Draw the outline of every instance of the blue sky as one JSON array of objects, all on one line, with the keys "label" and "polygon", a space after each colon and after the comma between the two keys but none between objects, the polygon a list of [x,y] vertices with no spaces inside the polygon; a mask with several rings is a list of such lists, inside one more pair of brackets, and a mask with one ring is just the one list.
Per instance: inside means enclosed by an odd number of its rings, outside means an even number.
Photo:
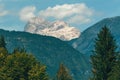
[{"label": "blue sky", "polygon": [[81,31],[85,30],[87,28],[102,19],[108,17],[120,16],[120,4],[119,6],[120,0],[0,0],[0,29],[12,30],[23,31],[24,29],[25,24],[26,26],[27,21],[31,19],[32,17],[39,16],[42,18],[44,18],[47,20],[52,21],[57,20],[61,20],[65,21],[71,25],[77,28]]}]

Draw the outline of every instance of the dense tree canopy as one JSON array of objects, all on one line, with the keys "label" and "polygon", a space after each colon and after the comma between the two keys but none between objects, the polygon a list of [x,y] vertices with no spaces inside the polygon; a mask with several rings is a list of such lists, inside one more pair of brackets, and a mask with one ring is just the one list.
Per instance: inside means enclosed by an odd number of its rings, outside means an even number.
[{"label": "dense tree canopy", "polygon": [[0,79],[5,80],[48,80],[48,76],[46,72],[46,67],[38,62],[36,60],[32,55],[27,55],[29,54],[23,53],[18,52],[16,53],[8,55],[5,59],[4,57],[4,62],[5,62],[2,66],[1,68],[0,66]]}]

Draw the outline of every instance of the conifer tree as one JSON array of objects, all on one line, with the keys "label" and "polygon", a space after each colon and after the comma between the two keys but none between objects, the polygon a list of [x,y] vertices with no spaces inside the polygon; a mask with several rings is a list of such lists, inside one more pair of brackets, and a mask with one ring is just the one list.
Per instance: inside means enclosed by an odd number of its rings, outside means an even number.
[{"label": "conifer tree", "polygon": [[6,48],[6,44],[3,36],[1,34],[0,39],[0,47]]},{"label": "conifer tree", "polygon": [[95,42],[95,49],[93,51],[93,55],[91,57],[91,62],[93,69],[92,68],[93,76],[91,79],[92,80],[108,80],[109,73],[111,72],[113,67],[115,64],[117,52],[116,51],[116,47],[117,49],[115,41],[109,29],[108,29],[105,25],[99,33],[97,38]]},{"label": "conifer tree", "polygon": [[60,64],[60,65],[56,78],[57,76],[57,80],[73,80],[72,77],[69,72],[67,68],[62,64]]}]

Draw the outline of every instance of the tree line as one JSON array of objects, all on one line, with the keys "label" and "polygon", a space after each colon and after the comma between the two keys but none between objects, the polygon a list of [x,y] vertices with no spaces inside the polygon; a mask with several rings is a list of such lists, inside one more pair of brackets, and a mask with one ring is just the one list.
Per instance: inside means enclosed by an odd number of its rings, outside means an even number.
[{"label": "tree line", "polygon": [[[46,70],[46,66],[41,63],[42,62],[37,61],[33,55],[27,53],[24,49],[20,49],[16,48],[12,53],[9,53],[6,47],[6,44],[3,36],[0,36],[0,80],[73,80],[73,79],[67,68],[64,64],[60,64],[59,70],[58,71],[55,76],[55,78],[51,79],[50,78]],[[96,39],[95,40],[95,44],[93,52],[94,53],[90,56],[91,60],[92,70],[92,74],[89,80],[120,80],[120,55],[118,51],[117,50],[117,46],[114,38],[109,29],[105,26],[104,26],[98,34]],[[81,78],[80,80],[82,80]]]}]

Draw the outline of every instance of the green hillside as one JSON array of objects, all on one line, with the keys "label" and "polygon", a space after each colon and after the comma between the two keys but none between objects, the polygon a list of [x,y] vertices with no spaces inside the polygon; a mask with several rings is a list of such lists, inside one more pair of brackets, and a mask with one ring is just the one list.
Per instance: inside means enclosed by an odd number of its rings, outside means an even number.
[{"label": "green hillside", "polygon": [[87,61],[84,55],[80,53],[70,46],[64,42],[56,38],[47,36],[43,36],[34,34],[26,33],[27,32],[22,32],[8,31],[0,30],[0,34],[4,36],[5,36],[6,44],[7,42],[7,47],[10,52],[12,52],[14,48],[19,47],[23,48],[24,47],[27,51],[27,52],[31,53],[40,61],[44,64],[47,65],[47,70],[50,76],[53,77],[54,77],[56,72],[58,69],[60,63],[62,63],[66,65],[71,72],[72,76],[77,80],[86,80],[88,78],[89,72],[88,70],[89,66]]}]

